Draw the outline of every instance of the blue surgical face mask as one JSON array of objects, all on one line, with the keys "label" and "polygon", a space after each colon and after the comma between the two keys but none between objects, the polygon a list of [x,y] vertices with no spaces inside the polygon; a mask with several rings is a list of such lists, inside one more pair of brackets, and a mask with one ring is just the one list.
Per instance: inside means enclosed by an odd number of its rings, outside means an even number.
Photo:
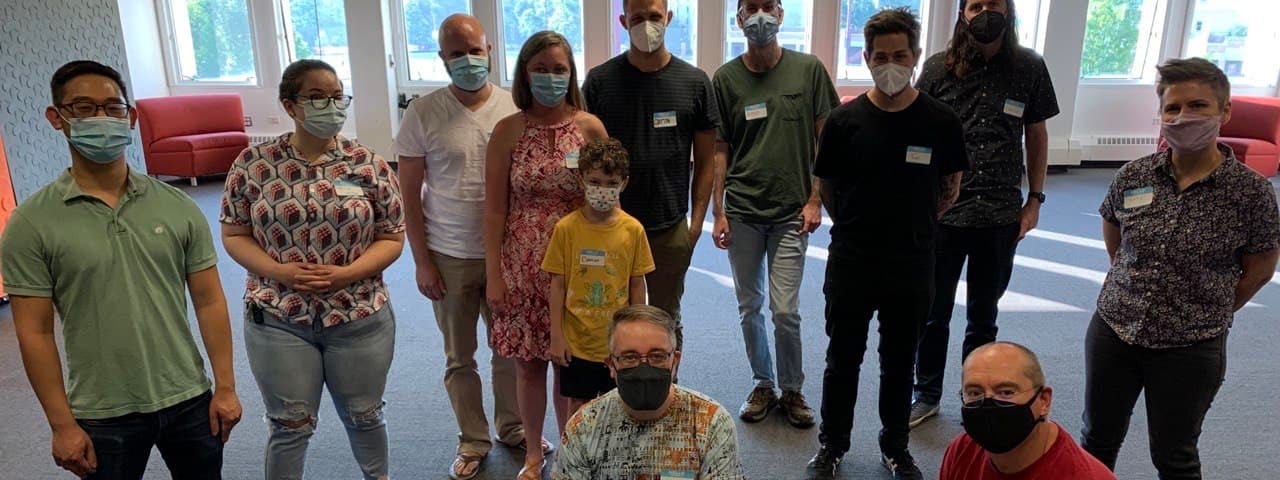
[{"label": "blue surgical face mask", "polygon": [[531,92],[535,100],[542,105],[549,107],[553,107],[559,105],[564,99],[568,92],[570,81],[570,75],[566,74],[558,74],[530,73],[530,80]]},{"label": "blue surgical face mask", "polygon": [[449,61],[447,65],[453,84],[462,90],[472,92],[480,90],[486,85],[490,69],[488,56],[466,55]]},{"label": "blue surgical face mask", "polygon": [[123,156],[126,146],[132,143],[131,125],[128,119],[101,116],[97,117],[64,119],[70,130],[68,140],[70,144],[86,158],[98,164],[110,164]]},{"label": "blue surgical face mask", "polygon": [[779,22],[778,17],[772,14],[761,11],[752,15],[742,23],[744,26],[743,30],[745,36],[750,43],[758,47],[770,45],[775,41],[779,28]]},{"label": "blue surgical face mask", "polygon": [[328,139],[335,136],[341,131],[346,119],[345,110],[338,108],[336,102],[331,101],[326,108],[315,108],[309,100],[301,103],[305,116],[301,126],[307,131],[318,138]]}]

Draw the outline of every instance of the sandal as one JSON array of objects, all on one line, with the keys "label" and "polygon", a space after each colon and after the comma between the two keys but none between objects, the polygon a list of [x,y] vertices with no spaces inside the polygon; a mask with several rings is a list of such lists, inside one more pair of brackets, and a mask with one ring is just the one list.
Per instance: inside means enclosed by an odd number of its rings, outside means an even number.
[{"label": "sandal", "polygon": [[[469,480],[476,477],[480,470],[480,466],[486,456],[468,452],[459,452],[456,457],[450,468],[450,478],[453,480]],[[460,472],[466,471],[470,466],[470,473],[465,474]]]},{"label": "sandal", "polygon": [[[542,452],[544,457],[549,455],[554,452],[556,447],[547,440],[544,437],[540,442]],[[524,451],[527,451],[527,439],[523,439],[519,442],[511,447]]]},{"label": "sandal", "polygon": [[542,472],[545,467],[545,461],[541,461],[535,465],[524,465],[519,472],[515,480],[543,480]]}]

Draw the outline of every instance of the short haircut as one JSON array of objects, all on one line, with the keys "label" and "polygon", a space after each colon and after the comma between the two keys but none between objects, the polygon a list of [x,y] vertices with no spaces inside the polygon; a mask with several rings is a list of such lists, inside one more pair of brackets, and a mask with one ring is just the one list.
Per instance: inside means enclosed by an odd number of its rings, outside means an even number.
[{"label": "short haircut", "polygon": [[580,149],[579,168],[580,173],[584,174],[588,172],[598,170],[607,175],[617,175],[623,177],[629,177],[629,156],[627,151],[619,140],[615,138],[601,138],[590,141]]},{"label": "short haircut", "polygon": [[1217,65],[1202,58],[1194,57],[1185,59],[1171,59],[1158,67],[1157,94],[1163,106],[1163,93],[1173,84],[1188,82],[1198,82],[1209,86],[1215,93],[1219,102],[1219,107],[1224,108],[1230,100],[1230,85],[1228,77]]},{"label": "short haircut", "polygon": [[305,77],[310,71],[321,70],[332,72],[336,77],[337,73],[333,67],[324,61],[312,59],[306,59],[293,62],[284,70],[281,81],[279,85],[279,100],[292,100],[300,94]]},{"label": "short haircut", "polygon": [[529,110],[533,105],[534,101],[527,72],[527,66],[533,57],[550,48],[559,47],[563,49],[567,57],[570,71],[569,90],[564,101],[573,108],[584,111],[585,102],[582,97],[579,85],[577,68],[574,58],[572,46],[564,36],[556,32],[547,30],[538,32],[529,37],[523,45],[517,59],[515,66],[511,91],[514,102],[520,110]]},{"label": "short haircut", "polygon": [[126,86],[122,76],[117,70],[98,62],[87,60],[77,60],[65,64],[58,68],[53,75],[50,83],[51,95],[53,104],[62,104],[66,84],[77,77],[85,75],[98,75],[106,77],[114,81],[117,85],[123,98],[127,104],[129,98]]},{"label": "short haircut", "polygon": [[[748,0],[738,0],[737,4],[739,9],[742,7],[742,3]],[[783,2],[781,1],[783,0],[774,0],[777,6],[781,6]]]},{"label": "short haircut", "polygon": [[613,348],[615,332],[620,324],[634,322],[646,322],[660,327],[668,333],[673,350],[677,346],[677,340],[676,325],[671,316],[661,309],[650,305],[632,305],[616,311],[610,323],[608,331],[610,350]]},{"label": "short haircut", "polygon": [[[633,0],[623,0],[622,5],[622,10],[624,15],[626,14],[629,3]],[[668,11],[670,10],[669,5],[669,0],[662,0],[663,9]],[[695,7],[696,9],[696,4]]]},{"label": "short haircut", "polygon": [[[1007,346],[1013,348],[1023,354],[1027,363],[1023,373],[1031,382],[1034,388],[1039,388],[1044,386],[1046,381],[1038,356],[1028,348],[1020,344],[1007,341],[996,341],[980,346],[968,355],[968,359],[976,358],[973,356],[981,351],[999,346]],[[967,364],[969,360],[964,361]]]},{"label": "short haircut", "polygon": [[869,18],[864,27],[865,49],[874,54],[874,39],[879,36],[902,33],[907,36],[908,43],[913,53],[918,54],[921,50],[919,43],[921,27],[919,20],[909,7],[886,8],[881,10]]}]

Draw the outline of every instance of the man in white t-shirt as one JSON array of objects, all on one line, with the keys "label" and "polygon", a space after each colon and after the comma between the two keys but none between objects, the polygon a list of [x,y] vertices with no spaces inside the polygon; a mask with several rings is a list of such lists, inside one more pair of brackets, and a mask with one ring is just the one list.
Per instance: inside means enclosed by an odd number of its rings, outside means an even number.
[{"label": "man in white t-shirt", "polygon": [[[492,445],[483,405],[482,386],[474,355],[477,348],[477,318],[483,317],[487,327],[489,318],[485,300],[484,254],[482,236],[485,154],[490,134],[499,120],[517,111],[510,94],[488,82],[491,48],[480,23],[473,16],[458,14],[445,19],[439,30],[440,55],[453,81],[450,85],[413,101],[405,112],[395,142],[406,215],[407,235],[415,263],[417,288],[432,301],[434,313],[443,338],[447,363],[444,381],[460,430],[456,459],[450,467],[450,478],[466,480],[476,476]],[[511,360],[494,355],[491,360],[497,439],[505,444],[522,448],[525,442],[517,407],[514,364]]]}]

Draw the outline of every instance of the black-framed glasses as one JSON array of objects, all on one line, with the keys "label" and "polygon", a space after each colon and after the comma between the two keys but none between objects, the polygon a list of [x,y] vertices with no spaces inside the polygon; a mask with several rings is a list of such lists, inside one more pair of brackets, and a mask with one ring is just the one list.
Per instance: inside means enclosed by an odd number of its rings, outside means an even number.
[{"label": "black-framed glasses", "polygon": [[98,104],[86,101],[79,101],[60,105],[57,106],[70,114],[74,118],[87,118],[96,116],[98,111],[101,110],[108,116],[118,118],[128,118],[131,107],[129,104],[120,102],[110,102],[102,104]]},{"label": "black-framed glasses", "polygon": [[294,98],[301,99],[299,103],[306,102],[316,109],[325,109],[332,103],[336,105],[338,109],[344,110],[348,108],[353,99],[352,95],[326,96],[317,95],[313,96],[307,96],[299,95]]},{"label": "black-framed glasses", "polygon": [[1023,404],[1016,400],[1018,396],[1027,391],[1034,391],[1037,396],[1044,387],[1036,387],[1032,390],[1028,390],[1004,388],[996,390],[992,396],[988,396],[986,392],[980,389],[964,390],[960,391],[959,395],[962,401],[962,408],[977,408],[985,399],[990,398],[994,400],[998,406],[1011,407]]},{"label": "black-framed glasses", "polygon": [[629,352],[619,355],[613,355],[616,368],[621,369],[632,368],[637,366],[642,362],[647,363],[652,366],[659,367],[665,367],[670,363],[673,353],[664,351],[658,350],[643,354]]}]

